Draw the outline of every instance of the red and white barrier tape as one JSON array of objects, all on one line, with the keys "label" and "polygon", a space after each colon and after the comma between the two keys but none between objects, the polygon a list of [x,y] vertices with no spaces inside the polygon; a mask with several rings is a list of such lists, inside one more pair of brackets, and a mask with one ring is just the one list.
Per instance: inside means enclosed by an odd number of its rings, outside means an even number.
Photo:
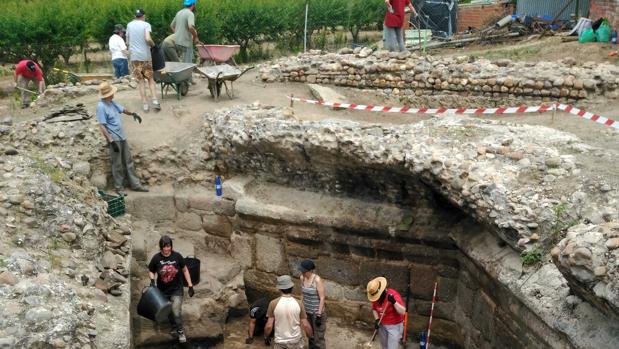
[{"label": "red and white barrier tape", "polygon": [[378,106],[355,104],[330,102],[319,100],[311,100],[288,96],[289,99],[310,104],[322,105],[334,108],[339,108],[355,110],[361,110],[377,112],[417,114],[441,114],[445,113],[471,115],[509,114],[524,113],[538,113],[556,110],[561,110],[604,125],[619,129],[619,122],[613,120],[605,117],[587,112],[569,105],[559,104],[536,106],[528,106],[501,108],[420,108],[398,107]]},{"label": "red and white barrier tape", "polygon": [[608,126],[612,127],[619,130],[619,122],[608,118],[579,109],[572,106],[571,105],[557,104],[557,109],[580,117],[586,119]]}]

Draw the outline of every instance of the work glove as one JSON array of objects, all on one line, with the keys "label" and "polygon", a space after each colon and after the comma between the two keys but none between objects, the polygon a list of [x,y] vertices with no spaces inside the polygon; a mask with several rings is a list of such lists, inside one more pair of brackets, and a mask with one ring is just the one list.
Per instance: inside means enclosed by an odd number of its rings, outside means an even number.
[{"label": "work glove", "polygon": [[390,303],[395,304],[396,302],[395,298],[393,294],[389,294],[387,298]]},{"label": "work glove", "polygon": [[154,279],[150,279],[150,285],[151,287],[155,287],[156,286],[155,281]]},{"label": "work glove", "polygon": [[118,153],[120,150],[118,144],[116,142],[112,141],[111,143],[110,141],[110,144],[114,152]]},{"label": "work glove", "polygon": [[247,337],[245,340],[245,344],[249,344],[253,343],[253,337]]},{"label": "work glove", "polygon": [[195,293],[193,287],[194,286],[192,286],[188,288],[188,293],[189,297],[193,297]]},{"label": "work glove", "polygon": [[140,124],[142,123],[142,119],[138,114],[134,112],[134,113],[130,114],[133,116],[134,121],[138,122]]},{"label": "work glove", "polygon": [[375,329],[378,330],[380,326],[380,319],[375,319],[374,326]]},{"label": "work glove", "polygon": [[322,317],[321,315],[317,315],[315,319],[315,323],[316,327],[320,327],[322,323]]},{"label": "work glove", "polygon": [[266,346],[270,346],[271,345],[272,337],[268,336],[269,337],[264,337],[264,342]]}]

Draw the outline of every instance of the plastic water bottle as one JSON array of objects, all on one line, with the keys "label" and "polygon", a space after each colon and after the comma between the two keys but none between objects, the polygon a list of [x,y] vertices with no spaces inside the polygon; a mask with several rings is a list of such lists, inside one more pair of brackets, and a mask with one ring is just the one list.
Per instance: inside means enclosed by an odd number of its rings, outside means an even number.
[{"label": "plastic water bottle", "polygon": [[613,44],[617,44],[617,31],[615,30],[613,30],[611,34],[611,43]]},{"label": "plastic water bottle", "polygon": [[216,195],[217,197],[221,197],[223,193],[222,190],[222,185],[221,178],[220,176],[216,176],[215,181],[215,185]]},{"label": "plastic water bottle", "polygon": [[426,336],[425,332],[422,332],[420,336],[420,349],[426,349]]}]

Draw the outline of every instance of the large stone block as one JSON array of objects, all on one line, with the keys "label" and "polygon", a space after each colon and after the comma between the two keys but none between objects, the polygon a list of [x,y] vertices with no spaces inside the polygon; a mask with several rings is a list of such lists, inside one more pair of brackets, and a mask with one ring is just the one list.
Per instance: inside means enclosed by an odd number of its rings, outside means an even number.
[{"label": "large stone block", "polygon": [[490,340],[495,332],[495,325],[494,327],[496,303],[482,290],[479,290],[476,297],[476,301],[473,307],[473,315],[471,319],[474,326],[480,330],[486,339]]},{"label": "large stone block", "polygon": [[411,264],[410,270],[411,290],[411,295],[416,298],[427,300],[431,300],[432,298],[434,288],[434,284],[437,279],[437,271],[434,266],[422,264]]},{"label": "large stone block", "polygon": [[468,287],[462,282],[458,282],[457,291],[457,303],[463,312],[466,317],[471,318],[473,311],[473,305],[475,302],[475,291]]},{"label": "large stone block", "polygon": [[177,214],[176,225],[178,228],[193,231],[198,231],[202,229],[202,220],[199,214],[188,212],[180,212]]},{"label": "large stone block", "polygon": [[366,284],[372,279],[378,276],[383,276],[387,278],[388,282],[388,287],[396,290],[404,297],[406,293],[407,289],[408,278],[410,274],[409,271],[408,266],[387,263],[380,260],[365,260],[360,263],[360,279],[362,280],[362,284]]},{"label": "large stone block", "polygon": [[284,274],[288,273],[288,269],[281,241],[276,238],[260,234],[255,235],[256,241],[256,265],[259,270],[273,273]]},{"label": "large stone block", "polygon": [[230,237],[233,229],[231,224],[229,220],[226,216],[214,214],[202,214],[202,228],[208,233],[224,237]]},{"label": "large stone block", "polygon": [[365,287],[358,286],[358,287],[343,286],[337,283],[328,280],[324,280],[324,285],[326,297],[333,300],[342,301],[361,301],[359,302],[367,301],[367,297]]},{"label": "large stone block", "polygon": [[455,279],[439,277],[438,279],[437,296],[441,301],[447,302],[451,302],[455,300],[457,295],[458,287],[458,281]]},{"label": "large stone block", "polygon": [[197,194],[192,194],[188,195],[188,205],[190,209],[195,210],[210,212],[223,215],[230,216],[235,216],[235,201],[219,197],[216,196],[214,192],[208,192],[204,192]]},{"label": "large stone block", "polygon": [[241,268],[239,264],[234,261],[231,257],[220,254],[209,254],[203,262],[205,268],[208,275],[210,275],[214,277],[223,284],[227,284],[229,282],[240,272],[241,272]]},{"label": "large stone block", "polygon": [[242,268],[246,269],[252,267],[254,263],[253,255],[253,251],[254,239],[251,235],[239,232],[233,232],[230,237],[230,245],[229,252],[232,257],[237,261]]},{"label": "large stone block", "polygon": [[151,222],[159,222],[169,220],[174,220],[176,217],[176,209],[173,196],[171,193],[151,191],[147,193],[132,193],[125,197],[126,207],[127,212],[138,218],[147,220]]},{"label": "large stone block", "polygon": [[322,256],[315,262],[318,270],[323,278],[336,282],[343,285],[356,286],[360,285],[362,283],[359,275],[359,267],[358,262],[349,259],[327,256]]}]

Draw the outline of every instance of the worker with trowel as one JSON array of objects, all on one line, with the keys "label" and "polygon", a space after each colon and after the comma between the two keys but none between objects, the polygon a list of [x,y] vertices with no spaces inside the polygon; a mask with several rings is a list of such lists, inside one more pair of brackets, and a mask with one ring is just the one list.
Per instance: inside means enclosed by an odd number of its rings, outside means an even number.
[{"label": "worker with trowel", "polygon": [[404,317],[406,310],[404,303],[399,293],[391,288],[387,288],[387,279],[384,277],[376,277],[367,284],[367,296],[372,305],[373,314],[375,321],[375,329],[378,330],[382,349],[395,349],[399,348],[400,340],[402,338]]},{"label": "worker with trowel", "polygon": [[38,81],[38,94],[40,95],[44,93],[45,87],[45,82],[41,68],[34,62],[30,60],[21,60],[16,66],[14,77],[14,81],[15,87],[21,91],[22,108],[28,108],[30,105],[30,99],[32,94],[36,95],[37,93],[28,89],[30,82]]}]

